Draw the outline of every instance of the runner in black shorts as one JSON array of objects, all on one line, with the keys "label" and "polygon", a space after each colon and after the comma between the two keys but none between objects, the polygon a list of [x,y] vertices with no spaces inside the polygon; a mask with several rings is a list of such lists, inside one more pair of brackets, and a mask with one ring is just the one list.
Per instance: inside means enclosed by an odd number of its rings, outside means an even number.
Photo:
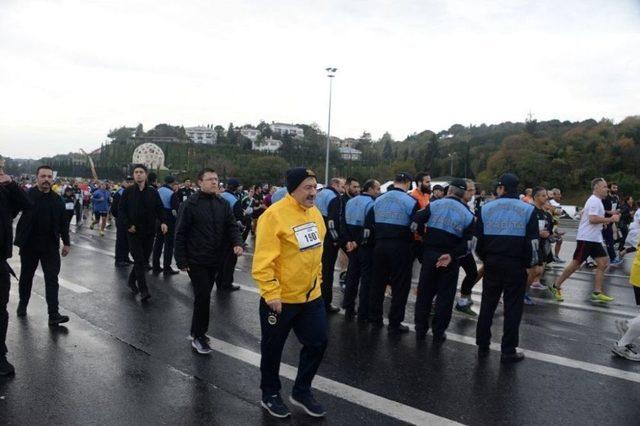
[{"label": "runner in black shorts", "polygon": [[574,273],[588,257],[592,257],[596,263],[594,290],[591,294],[591,302],[613,302],[614,298],[603,293],[602,287],[605,271],[608,266],[609,257],[603,247],[602,225],[618,222],[620,217],[617,213],[605,218],[605,210],[602,200],[608,193],[607,182],[602,178],[595,178],[591,184],[593,193],[588,199],[582,212],[577,235],[577,246],[572,260],[567,266],[555,283],[548,287],[555,299],[560,302],[564,300],[560,288],[562,283]]}]

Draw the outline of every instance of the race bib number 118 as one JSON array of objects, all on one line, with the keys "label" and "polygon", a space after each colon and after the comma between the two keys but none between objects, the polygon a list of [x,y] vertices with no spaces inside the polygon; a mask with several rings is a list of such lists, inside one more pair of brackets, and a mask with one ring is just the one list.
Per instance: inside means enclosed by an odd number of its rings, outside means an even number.
[{"label": "race bib number 118", "polygon": [[297,240],[300,250],[302,251],[318,247],[322,245],[322,241],[320,240],[320,236],[317,225],[312,222],[293,227],[293,230]]}]

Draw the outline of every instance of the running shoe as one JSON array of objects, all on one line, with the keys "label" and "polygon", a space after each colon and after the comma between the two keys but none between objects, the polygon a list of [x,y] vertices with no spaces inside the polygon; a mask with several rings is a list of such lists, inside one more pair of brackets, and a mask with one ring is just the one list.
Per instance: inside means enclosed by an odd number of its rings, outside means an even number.
[{"label": "running shoe", "polygon": [[531,298],[525,292],[524,299],[524,304],[527,305],[531,306],[535,305],[535,304]]},{"label": "running shoe", "polygon": [[640,361],[640,355],[635,348],[631,345],[621,346],[616,342],[611,349],[613,353],[623,358],[633,361]]},{"label": "running shoe", "polygon": [[455,310],[470,316],[472,317],[476,317],[477,313],[471,309],[471,303],[466,304],[462,306],[458,301],[455,306]]},{"label": "running shoe", "polygon": [[279,394],[274,395],[263,397],[261,401],[261,405],[268,413],[274,417],[279,418],[288,418],[291,414],[288,408],[281,399]]},{"label": "running shoe", "polygon": [[589,262],[586,262],[585,266],[590,269],[594,269],[596,266],[595,262],[591,261],[587,261]]},{"label": "running shoe", "polygon": [[610,260],[609,266],[612,267],[616,268],[621,266],[624,265],[624,260],[620,258],[616,258],[615,260],[611,261]]},{"label": "running shoe", "polygon": [[558,288],[553,284],[552,284],[548,286],[548,288],[555,300],[559,302],[563,302],[564,300],[560,288]]},{"label": "running shoe", "polygon": [[591,299],[589,299],[593,302],[600,303],[606,303],[610,302],[614,300],[614,298],[607,295],[601,292],[600,293],[592,292],[591,295]]},{"label": "running shoe", "polygon": [[203,355],[208,355],[212,353],[214,350],[210,347],[209,342],[206,336],[202,336],[196,338],[192,340],[192,346],[194,350]]},{"label": "running shoe", "polygon": [[558,257],[559,256],[554,255],[553,257],[553,261],[556,263],[562,264],[567,262],[565,262],[565,261]]},{"label": "running shoe", "polygon": [[543,290],[547,288],[543,285],[542,285],[540,281],[535,281],[531,283],[530,288],[532,289],[539,290]]},{"label": "running shoe", "polygon": [[326,412],[322,405],[316,401],[312,394],[308,393],[310,394],[298,396],[291,395],[289,399],[292,404],[298,407],[303,409],[307,414],[313,417],[325,417]]},{"label": "running shoe", "polygon": [[104,231],[100,231],[100,236],[103,237],[104,237],[105,234]]}]

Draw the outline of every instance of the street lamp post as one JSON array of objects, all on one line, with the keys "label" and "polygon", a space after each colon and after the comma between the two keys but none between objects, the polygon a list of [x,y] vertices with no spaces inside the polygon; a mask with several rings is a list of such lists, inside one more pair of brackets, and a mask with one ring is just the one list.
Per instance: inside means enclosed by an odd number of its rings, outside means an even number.
[{"label": "street lamp post", "polygon": [[453,177],[453,159],[456,154],[455,152],[453,153],[448,154],[448,156],[450,160],[450,177]]},{"label": "street lamp post", "polygon": [[329,88],[329,97],[328,120],[328,125],[326,147],[325,170],[325,188],[329,183],[329,167],[330,145],[331,107],[332,91],[332,81],[338,68],[329,67],[325,69],[329,78],[330,87]]}]

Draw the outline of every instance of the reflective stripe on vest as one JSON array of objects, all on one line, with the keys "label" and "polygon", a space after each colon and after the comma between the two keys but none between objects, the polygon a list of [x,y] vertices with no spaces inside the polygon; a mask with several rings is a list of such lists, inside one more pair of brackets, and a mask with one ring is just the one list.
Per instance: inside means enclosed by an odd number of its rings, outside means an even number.
[{"label": "reflective stripe on vest", "polygon": [[326,188],[317,193],[316,200],[315,204],[321,213],[323,217],[328,217],[328,211],[329,205],[332,200],[337,197],[336,193],[330,189]]},{"label": "reflective stripe on vest", "polygon": [[171,208],[171,198],[173,194],[172,190],[166,187],[162,187],[158,189],[158,193],[162,201],[164,209],[170,210]]},{"label": "reflective stripe on vest", "polygon": [[416,200],[404,192],[397,190],[390,190],[376,199],[374,205],[375,222],[394,225],[409,226],[413,209],[416,204]]},{"label": "reflective stripe on vest", "polygon": [[226,200],[229,203],[232,210],[237,202],[238,202],[238,198],[236,196],[229,192],[226,191],[221,194],[222,198]]},{"label": "reflective stripe on vest", "polygon": [[462,237],[465,229],[472,223],[474,217],[467,207],[457,200],[449,198],[433,201],[429,206],[430,212],[430,216],[427,224],[427,228],[439,229],[446,232],[457,236]]},{"label": "reflective stripe on vest", "polygon": [[359,226],[364,226],[365,218],[367,214],[373,206],[374,202],[373,197],[366,195],[359,195],[347,201],[345,209],[345,220],[348,225]]},{"label": "reflective stripe on vest", "polygon": [[501,198],[494,201],[489,202],[482,207],[481,216],[483,223],[484,235],[506,236],[525,237],[527,225],[535,206],[523,202],[518,199],[505,198]]}]

